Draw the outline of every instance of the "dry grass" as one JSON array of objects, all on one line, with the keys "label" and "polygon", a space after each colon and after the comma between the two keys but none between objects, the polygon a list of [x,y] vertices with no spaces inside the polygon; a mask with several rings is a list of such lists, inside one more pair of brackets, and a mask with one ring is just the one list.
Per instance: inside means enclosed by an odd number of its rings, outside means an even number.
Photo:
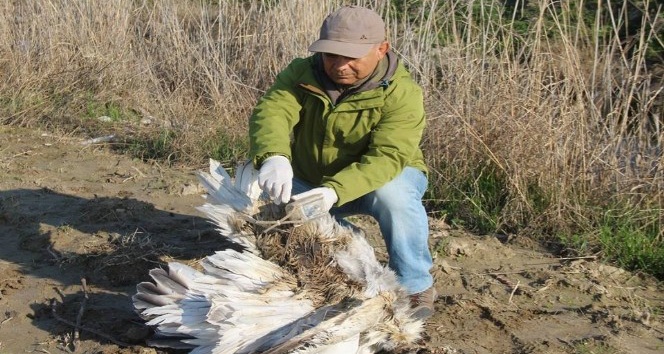
[{"label": "dry grass", "polygon": [[[412,5],[407,9],[390,7],[390,1],[356,1],[385,15],[392,44],[425,89],[429,126],[423,143],[431,170],[431,200],[460,217],[474,218],[483,230],[511,231],[528,226],[554,233],[591,233],[602,225],[606,212],[615,210],[654,234],[653,245],[662,246],[663,187],[662,66],[647,65],[648,45],[661,44],[662,11],[651,0],[637,3],[653,10],[636,26],[643,29],[627,43],[617,35],[626,18],[619,7],[610,13],[605,5],[596,14],[605,21],[586,24],[572,19],[577,10],[543,1],[535,2],[538,13],[525,32],[499,15],[499,2],[476,2],[471,10],[465,1],[400,1]],[[256,100],[291,58],[308,55],[307,46],[317,35],[318,27],[325,15],[345,1],[175,1],[119,0],[105,3],[88,0],[51,0],[35,2],[0,2],[0,116],[4,124],[43,125],[93,136],[110,131],[120,134],[128,146],[143,151],[143,156],[172,159],[201,166],[210,154],[243,155],[247,119]],[[99,115],[111,116],[112,124],[96,121]]]},{"label": "dry grass", "polygon": [[[426,147],[439,184],[451,183],[488,173],[498,175],[503,188],[501,213],[495,222],[497,228],[506,225],[521,225],[542,216],[544,223],[577,224],[585,222],[587,208],[592,205],[621,204],[627,198],[640,207],[662,209],[662,201],[662,141],[664,137],[661,125],[664,102],[662,98],[662,67],[645,66],[645,43],[656,41],[651,31],[635,43],[636,50],[630,55],[616,36],[598,37],[599,29],[585,28],[582,23],[571,28],[564,12],[542,3],[540,21],[519,39],[524,45],[516,46],[515,39],[509,23],[494,22],[492,27],[479,27],[479,23],[466,24],[466,34],[474,30],[476,34],[450,39],[434,57],[442,75],[429,94],[437,104],[430,104],[430,127]],[[546,17],[550,28],[544,28]],[[443,23],[444,29],[454,25]]]}]

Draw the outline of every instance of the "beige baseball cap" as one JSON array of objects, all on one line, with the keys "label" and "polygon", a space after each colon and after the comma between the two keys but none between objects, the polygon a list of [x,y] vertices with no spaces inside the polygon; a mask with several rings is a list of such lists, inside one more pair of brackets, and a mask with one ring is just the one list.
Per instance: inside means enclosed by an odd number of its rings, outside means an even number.
[{"label": "beige baseball cap", "polygon": [[358,58],[363,57],[368,54],[372,47],[385,41],[385,24],[381,17],[375,12],[369,9],[358,6],[344,6],[327,16],[320,29],[320,35],[318,40],[312,43],[309,47],[309,51],[316,52],[330,53],[344,56],[352,58]]}]

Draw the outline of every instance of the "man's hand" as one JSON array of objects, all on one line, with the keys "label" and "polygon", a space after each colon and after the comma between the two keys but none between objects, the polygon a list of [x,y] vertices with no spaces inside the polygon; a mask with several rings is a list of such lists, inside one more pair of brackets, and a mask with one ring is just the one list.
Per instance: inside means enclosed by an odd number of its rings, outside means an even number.
[{"label": "man's hand", "polygon": [[322,195],[323,197],[325,212],[329,212],[333,205],[338,201],[338,197],[334,189],[327,187],[318,187],[302,193],[292,196],[292,200],[295,201],[299,200],[312,195]]},{"label": "man's hand", "polygon": [[293,171],[289,161],[286,157],[278,155],[267,158],[263,163],[259,171],[258,182],[260,187],[263,191],[267,192],[271,199],[277,204],[286,203],[290,200],[292,187]]}]

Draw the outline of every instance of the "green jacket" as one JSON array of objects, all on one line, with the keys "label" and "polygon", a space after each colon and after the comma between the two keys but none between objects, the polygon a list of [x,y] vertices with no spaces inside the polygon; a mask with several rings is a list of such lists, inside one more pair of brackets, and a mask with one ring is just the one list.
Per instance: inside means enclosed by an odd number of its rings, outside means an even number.
[{"label": "green jacket", "polygon": [[291,160],[295,176],[313,185],[333,188],[338,196],[337,207],[379,188],[400,174],[405,166],[411,166],[427,172],[422,152],[419,146],[425,124],[422,91],[401,63],[396,64],[396,57],[390,53],[393,75],[372,88],[355,92],[343,98],[335,105],[316,78],[314,56],[296,59],[276,77],[276,81],[256,105],[249,123],[250,154],[255,166],[259,166],[266,157],[282,154]]}]

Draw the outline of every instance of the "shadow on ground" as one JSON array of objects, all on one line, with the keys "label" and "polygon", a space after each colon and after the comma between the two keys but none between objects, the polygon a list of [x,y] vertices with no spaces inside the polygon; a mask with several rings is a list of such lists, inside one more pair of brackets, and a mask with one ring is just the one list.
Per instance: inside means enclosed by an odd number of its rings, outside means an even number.
[{"label": "shadow on ground", "polygon": [[221,236],[205,218],[156,209],[152,204],[128,197],[103,197],[85,198],[59,193],[47,188],[35,189],[17,189],[0,192],[0,263],[5,269],[5,278],[0,277],[0,289],[4,296],[21,290],[23,277],[39,278],[51,285],[55,296],[30,304],[33,313],[27,315],[34,325],[55,335],[65,335],[72,330],[71,323],[83,324],[87,331],[81,331],[81,336],[90,339],[95,336],[102,343],[114,340],[119,343],[132,344],[142,343],[149,331],[134,312],[130,298],[137,283],[149,280],[148,271],[153,268],[163,266],[172,259],[188,264],[222,249],[236,246]]}]

